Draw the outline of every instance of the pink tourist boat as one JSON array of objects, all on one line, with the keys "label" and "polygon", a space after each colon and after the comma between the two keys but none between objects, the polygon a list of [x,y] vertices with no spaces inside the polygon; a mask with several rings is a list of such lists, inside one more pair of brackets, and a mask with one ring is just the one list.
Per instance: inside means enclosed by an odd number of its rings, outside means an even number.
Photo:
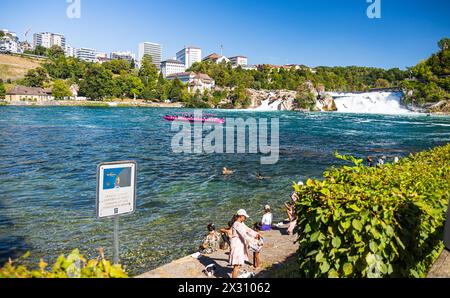
[{"label": "pink tourist boat", "polygon": [[167,115],[163,117],[165,120],[170,121],[179,121],[188,122],[195,123],[193,122],[202,123],[217,123],[221,124],[225,123],[225,119],[221,118],[215,117],[217,115],[205,115],[201,118],[197,118],[193,115],[187,114],[182,114],[178,115]]}]

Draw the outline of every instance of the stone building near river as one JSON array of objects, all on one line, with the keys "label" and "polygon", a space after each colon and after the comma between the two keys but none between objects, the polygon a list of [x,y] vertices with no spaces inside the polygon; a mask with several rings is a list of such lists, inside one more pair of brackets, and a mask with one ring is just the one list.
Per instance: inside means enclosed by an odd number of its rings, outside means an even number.
[{"label": "stone building near river", "polygon": [[54,100],[50,90],[46,90],[42,88],[21,86],[20,86],[16,86],[8,92],[5,97],[5,100],[10,102],[17,101],[33,101],[38,102]]}]

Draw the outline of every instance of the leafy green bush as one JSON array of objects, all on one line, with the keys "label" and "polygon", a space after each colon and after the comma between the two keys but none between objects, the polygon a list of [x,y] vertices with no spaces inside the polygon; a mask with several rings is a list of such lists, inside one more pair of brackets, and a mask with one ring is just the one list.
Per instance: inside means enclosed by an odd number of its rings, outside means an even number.
[{"label": "leafy green bush", "polygon": [[299,252],[299,264],[301,277],[424,277],[442,249],[443,228],[450,194],[450,143],[448,145],[410,156],[395,164],[388,164],[380,168],[365,167],[362,160],[336,154],[338,158],[352,162],[355,165],[335,168],[325,172],[323,181],[310,180],[303,186],[293,185],[300,199],[296,202],[296,211],[299,219],[297,229],[300,247]]},{"label": "leafy green bush", "polygon": [[27,253],[22,257],[14,261],[10,260],[3,268],[0,268],[0,278],[127,278],[128,276],[123,269],[121,265],[113,265],[104,258],[103,250],[100,249],[100,256],[96,259],[87,261],[77,250],[72,251],[66,258],[64,255],[59,256],[54,265],[48,271],[47,268],[48,264],[41,259],[38,270],[30,270],[26,267],[19,264],[21,260],[28,257],[30,253]]}]

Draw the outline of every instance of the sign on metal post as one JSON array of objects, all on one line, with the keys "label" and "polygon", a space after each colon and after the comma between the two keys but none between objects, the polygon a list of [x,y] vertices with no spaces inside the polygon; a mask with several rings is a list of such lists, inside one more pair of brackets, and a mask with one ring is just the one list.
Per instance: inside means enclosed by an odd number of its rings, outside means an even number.
[{"label": "sign on metal post", "polygon": [[449,205],[447,214],[447,218],[444,233],[444,244],[447,249],[450,250],[450,202]]},{"label": "sign on metal post", "polygon": [[119,264],[119,217],[132,214],[136,211],[136,193],[137,163],[134,161],[124,161],[122,162],[117,162],[101,163],[97,168],[97,191],[96,210],[98,219],[107,218],[113,218],[114,224],[113,249],[113,260],[114,264]]}]

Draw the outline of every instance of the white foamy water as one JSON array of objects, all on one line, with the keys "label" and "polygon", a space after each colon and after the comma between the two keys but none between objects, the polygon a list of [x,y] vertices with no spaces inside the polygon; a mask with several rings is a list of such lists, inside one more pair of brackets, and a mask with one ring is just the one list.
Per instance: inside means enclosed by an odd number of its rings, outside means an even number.
[{"label": "white foamy water", "polygon": [[413,113],[401,105],[402,93],[400,92],[369,92],[367,93],[329,93],[334,97],[338,112],[349,113],[376,114],[409,114]]},{"label": "white foamy water", "polygon": [[282,104],[283,100],[281,99],[275,99],[275,93],[271,92],[266,100],[262,101],[260,106],[252,110],[261,111],[276,111],[280,110],[280,105]]},{"label": "white foamy water", "polygon": [[276,111],[280,110],[280,105],[281,105],[283,101],[281,100],[276,100],[274,101],[270,99],[268,99],[264,101],[263,100],[261,106],[253,110],[262,111]]}]

